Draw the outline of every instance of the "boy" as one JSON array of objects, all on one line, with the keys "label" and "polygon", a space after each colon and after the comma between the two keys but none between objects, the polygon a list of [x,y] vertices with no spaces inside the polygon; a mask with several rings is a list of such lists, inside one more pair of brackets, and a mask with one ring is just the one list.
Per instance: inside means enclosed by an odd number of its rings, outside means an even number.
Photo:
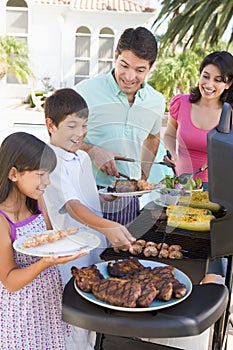
[{"label": "boy", "polygon": [[[77,260],[77,265],[81,266],[93,264],[101,260],[99,258],[100,251],[108,246],[107,238],[115,248],[124,245],[129,246],[135,240],[126,228],[118,223],[103,218],[102,216],[98,192],[92,171],[91,160],[86,152],[79,150],[80,145],[86,133],[88,110],[85,100],[76,92],[72,89],[67,88],[58,90],[46,99],[44,108],[46,125],[50,136],[50,143],[57,156],[57,165],[55,170],[51,174],[51,184],[47,189],[45,195],[45,200],[53,227],[56,229],[66,228],[70,226],[87,226],[95,230],[101,241],[100,247],[91,252],[86,256]],[[104,197],[111,200],[111,196]]]},{"label": "boy", "polygon": [[[135,240],[126,228],[118,223],[104,219],[102,216],[98,192],[92,170],[91,160],[86,152],[79,150],[80,145],[86,133],[88,110],[85,100],[76,92],[72,89],[66,88],[58,90],[46,99],[44,108],[46,125],[50,136],[50,143],[57,156],[57,166],[50,176],[50,185],[46,190],[44,197],[53,228],[58,229],[66,228],[70,226],[76,226],[80,227],[84,225],[88,226],[88,230],[95,229],[94,233],[100,238],[101,242],[100,246],[85,256],[71,263],[65,264],[60,270],[64,283],[67,283],[71,276],[70,268],[73,266],[81,267],[90,265],[100,261],[99,253],[108,246],[107,238],[115,248],[124,245],[130,247],[131,243]],[[73,340],[72,344],[66,344],[68,349],[85,350],[90,350],[94,348],[96,333],[75,327],[73,327]],[[110,200],[112,196],[107,196]]]}]

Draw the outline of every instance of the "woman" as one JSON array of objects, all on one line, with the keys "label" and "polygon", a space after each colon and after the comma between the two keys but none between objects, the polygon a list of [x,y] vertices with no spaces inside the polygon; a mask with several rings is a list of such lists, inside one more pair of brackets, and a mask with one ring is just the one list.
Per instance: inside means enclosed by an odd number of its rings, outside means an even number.
[{"label": "woman", "polygon": [[[176,166],[176,170],[178,175],[182,173],[190,173],[200,168],[207,163],[207,133],[217,125],[218,125],[222,109],[223,103],[227,102],[233,106],[233,57],[229,52],[223,51],[215,51],[204,58],[200,66],[200,76],[198,86],[192,89],[190,95],[178,94],[170,101],[170,115],[164,137],[164,142],[166,149],[170,151],[171,156],[171,160]],[[207,189],[208,177],[208,169],[196,175],[202,179],[204,189]],[[164,160],[169,161],[166,155]]]},{"label": "woman", "polygon": [[[227,102],[233,106],[233,57],[229,52],[223,51],[215,51],[204,58],[200,66],[200,76],[198,86],[192,89],[189,95],[180,94],[174,97],[170,103],[170,115],[164,137],[164,142],[166,149],[171,153],[171,160],[176,166],[176,170],[178,175],[182,173],[190,173],[200,168],[208,162],[207,145],[207,135],[209,131],[219,124],[223,103]],[[215,274],[225,276],[225,263],[224,259],[217,259],[210,262],[208,273],[202,281],[204,283],[215,281]],[[196,175],[202,179],[204,191],[208,189],[208,169]],[[169,161],[168,157],[165,155],[164,160]]]}]

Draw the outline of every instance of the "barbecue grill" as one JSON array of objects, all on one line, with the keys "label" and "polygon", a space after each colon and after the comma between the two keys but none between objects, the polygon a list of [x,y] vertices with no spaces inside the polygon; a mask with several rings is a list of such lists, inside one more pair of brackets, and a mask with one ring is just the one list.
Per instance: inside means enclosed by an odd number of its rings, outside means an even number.
[{"label": "barbecue grill", "polygon": [[[208,268],[210,252],[210,232],[198,232],[183,230],[178,228],[167,231],[167,220],[165,217],[165,213],[166,209],[160,207],[154,203],[150,203],[145,208],[138,218],[129,228],[134,237],[145,240],[146,242],[151,241],[156,243],[165,242],[169,245],[176,244],[180,245],[182,247],[183,259],[174,259],[153,257],[151,256],[146,258],[143,253],[137,255],[137,258],[147,260],[156,261],[161,263],[173,265],[174,267],[179,269],[188,275],[193,283],[196,284],[200,282],[205,275]],[[106,248],[99,257],[104,260],[113,260],[123,258],[129,258],[135,256],[127,252],[116,252],[111,248]],[[146,222],[148,227],[150,227],[146,233],[142,230]]]},{"label": "barbecue grill", "polygon": [[[150,210],[146,209],[142,212],[139,226],[133,222],[129,230],[136,235],[141,232],[142,238],[147,237],[151,239],[156,236],[161,241],[166,233],[166,240],[170,240],[174,245],[174,236],[177,244],[181,243],[183,249],[187,251],[186,257],[181,261],[169,260],[165,262],[184,271],[191,279],[194,284],[192,292],[189,297],[180,303],[169,308],[148,312],[133,313],[107,309],[86,300],[75,291],[73,277],[65,287],[63,298],[63,321],[80,327],[93,330],[101,334],[109,334],[120,337],[161,338],[184,337],[198,335],[214,324],[212,344],[212,350],[224,350],[227,342],[227,330],[229,321],[232,286],[232,266],[233,244],[232,234],[233,220],[233,168],[232,164],[233,150],[232,111],[229,104],[224,103],[219,125],[208,133],[207,141],[208,149],[209,195],[211,201],[219,203],[223,208],[221,215],[212,221],[209,234],[184,232],[186,230],[174,230],[171,234],[164,231],[163,222],[158,222],[157,218],[153,222],[154,208],[152,215]],[[203,285],[198,284],[206,271],[209,259],[213,259],[226,256],[228,262],[225,285],[212,283]],[[111,249],[107,249],[102,254],[102,258],[106,260],[114,259],[116,257]],[[153,349],[174,349],[168,346],[162,347],[153,343]],[[101,342],[96,344],[96,349],[101,349]],[[118,258],[124,257],[125,253],[117,254]],[[194,253],[197,249],[200,254],[195,257]]]}]

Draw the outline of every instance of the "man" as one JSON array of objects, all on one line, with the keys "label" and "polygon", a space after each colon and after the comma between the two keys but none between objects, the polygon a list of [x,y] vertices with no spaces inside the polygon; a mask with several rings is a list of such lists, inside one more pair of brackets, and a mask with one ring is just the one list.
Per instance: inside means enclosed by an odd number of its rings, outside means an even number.
[{"label": "man", "polygon": [[[147,179],[150,172],[151,164],[147,163],[119,161],[114,158],[120,156],[133,158],[137,160],[153,161],[156,155],[160,141],[161,120],[165,109],[165,101],[163,96],[146,83],[147,76],[155,61],[157,54],[157,43],[152,33],[144,27],[139,27],[135,29],[129,28],[124,31],[120,38],[115,51],[115,68],[106,74],[80,82],[73,88],[87,101],[89,112],[87,135],[81,148],[88,153],[92,160],[96,182],[99,187],[106,187],[120,177],[120,173],[126,174],[133,179]],[[133,221],[139,213],[139,202],[137,197],[122,197],[112,202],[104,202],[102,209],[105,217],[125,225]]]}]

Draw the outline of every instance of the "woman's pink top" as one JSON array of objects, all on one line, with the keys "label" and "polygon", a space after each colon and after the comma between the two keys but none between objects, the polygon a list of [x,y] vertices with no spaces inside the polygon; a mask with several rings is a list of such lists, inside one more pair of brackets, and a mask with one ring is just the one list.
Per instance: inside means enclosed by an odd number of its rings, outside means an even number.
[{"label": "woman's pink top", "polygon": [[[189,101],[189,96],[191,95],[178,94],[171,100],[170,105],[170,116],[176,120],[178,124],[177,133],[178,151],[178,155],[176,165],[176,169],[178,174],[185,173],[189,173],[195,171],[200,168],[208,162],[207,151],[207,135],[210,130],[204,130],[197,127],[192,123],[191,116],[191,109],[192,105]],[[193,178],[200,177],[203,182],[208,182],[208,169],[203,172],[198,174]]]}]

